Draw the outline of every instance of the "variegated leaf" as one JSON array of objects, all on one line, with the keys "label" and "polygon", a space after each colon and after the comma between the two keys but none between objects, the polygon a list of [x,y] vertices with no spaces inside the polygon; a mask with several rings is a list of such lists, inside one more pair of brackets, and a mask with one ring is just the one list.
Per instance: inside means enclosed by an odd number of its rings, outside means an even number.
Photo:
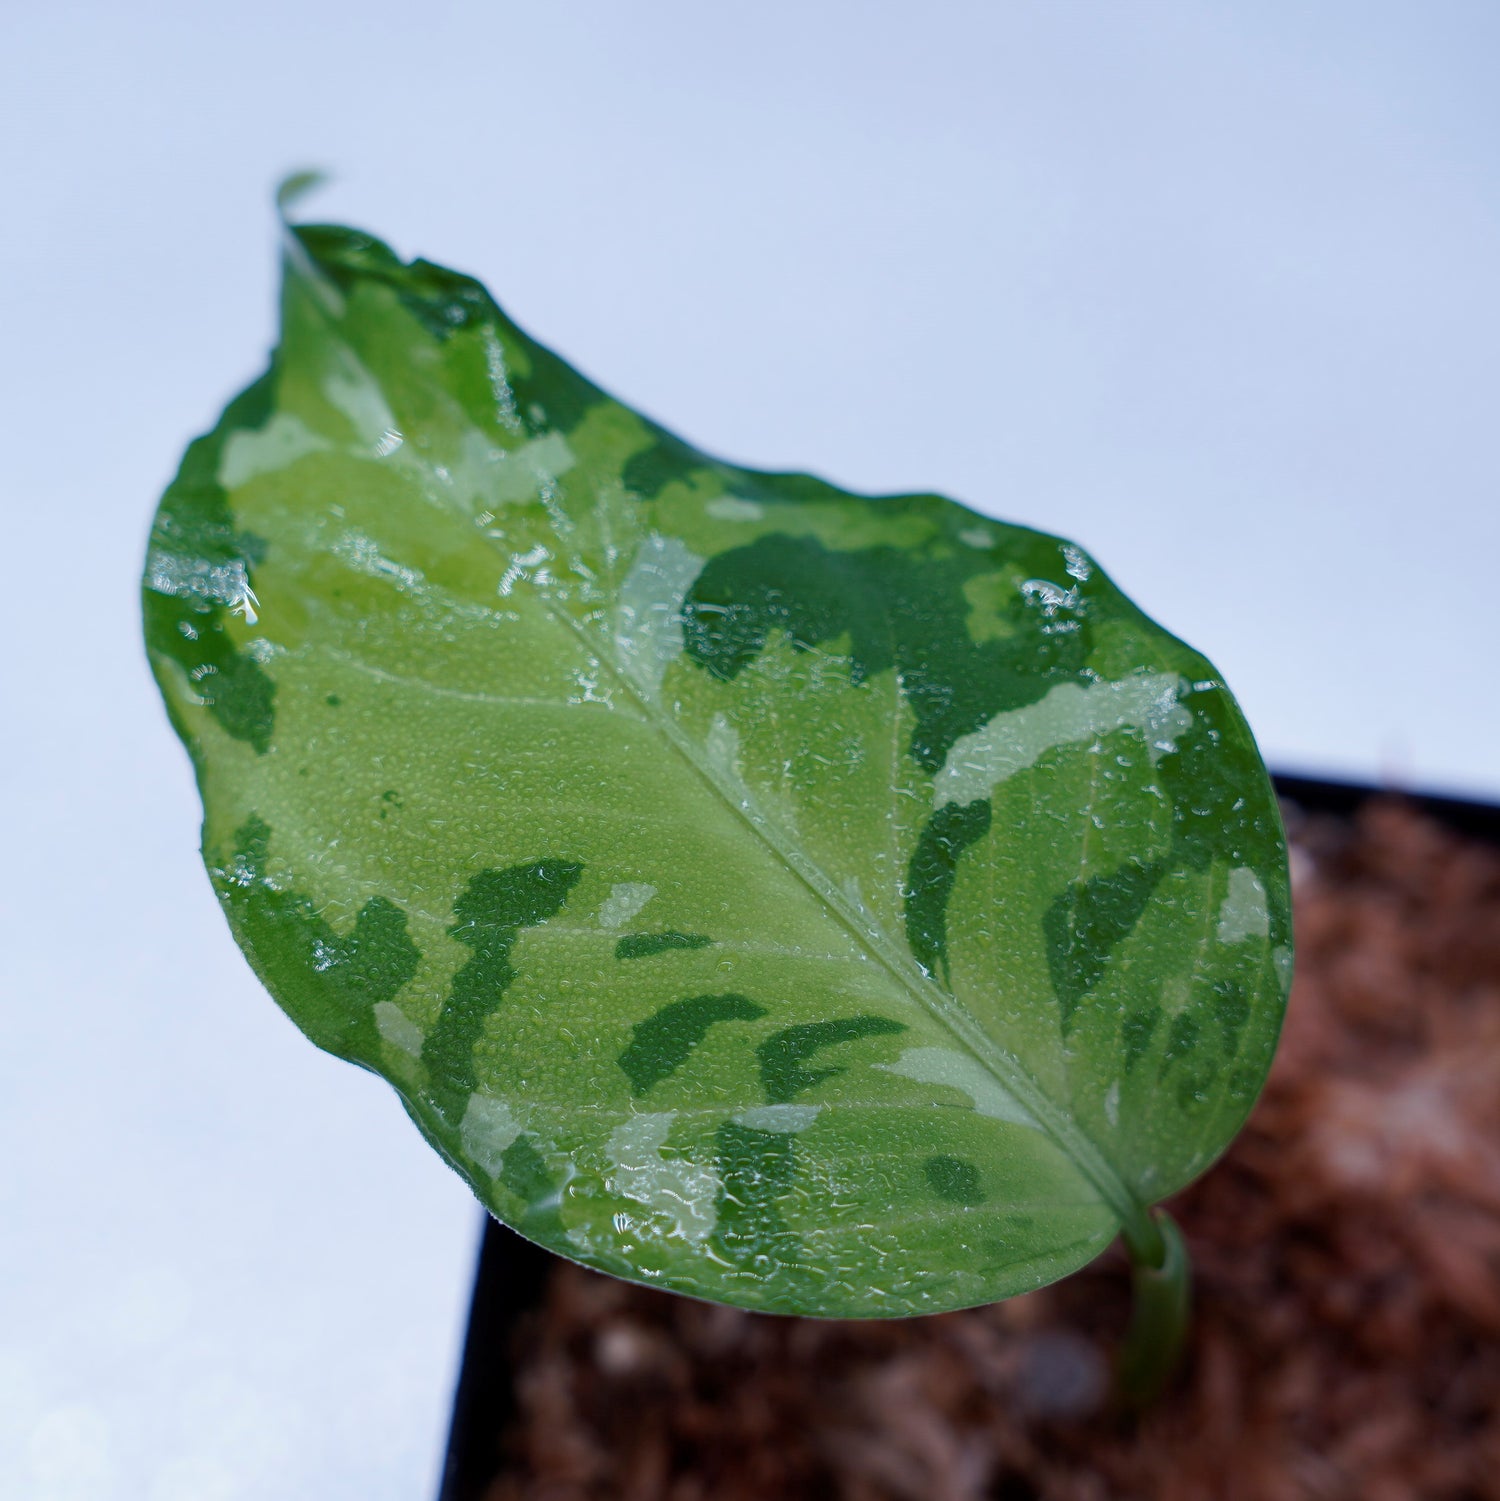
[{"label": "variegated leaf", "polygon": [[270,369],[189,452],[157,515],[144,583],[148,642],[163,694],[200,773],[206,860],[234,932],[269,989],[313,1042],[388,1077],[419,1127],[496,1214],[560,1253],[626,1277],[757,1308],[842,1316],[925,1313],[1001,1298],[1071,1271],[1222,1151],[1261,1087],[1291,972],[1287,884],[1276,804],[1245,724],[1210,664],[1143,616],[1078,547],[926,495],[865,499],[808,477],[751,472],[707,457],[608,397],[511,324],[478,283],[344,229],[307,226],[289,238],[281,342]]}]

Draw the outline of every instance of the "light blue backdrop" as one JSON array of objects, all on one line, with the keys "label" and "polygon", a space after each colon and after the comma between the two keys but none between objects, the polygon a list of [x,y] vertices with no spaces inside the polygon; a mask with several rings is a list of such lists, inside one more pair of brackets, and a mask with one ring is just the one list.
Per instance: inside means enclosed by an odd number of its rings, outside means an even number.
[{"label": "light blue backdrop", "polygon": [[517,4],[11,4],[0,19],[0,305],[5,581],[0,596],[7,813],[0,870],[0,1470],[37,1501],[424,1497],[432,1492],[476,1222],[463,1190],[422,1147],[383,1087],[310,1050],[259,991],[225,934],[194,856],[196,803],[137,646],[136,573],[149,513],[184,444],[260,366],[273,329],[272,182],[290,167],[323,165],[338,181],[312,208],[481,275],[522,322],[605,384],[708,447],[763,466],[811,468],[856,488],[939,488],[998,514],[1077,536],[1154,615],[1215,657],[1278,766],[1500,793],[1496,586],[1500,477],[1500,6],[1446,3],[1112,0],[891,4],[867,0]]}]

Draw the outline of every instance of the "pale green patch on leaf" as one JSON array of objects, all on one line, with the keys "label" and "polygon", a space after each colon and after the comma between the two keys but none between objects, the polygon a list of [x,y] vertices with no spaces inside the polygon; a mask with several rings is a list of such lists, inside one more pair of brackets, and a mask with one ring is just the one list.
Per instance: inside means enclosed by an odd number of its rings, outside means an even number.
[{"label": "pale green patch on leaf", "polygon": [[1270,918],[1265,888],[1253,869],[1242,867],[1230,871],[1228,890],[1220,910],[1217,931],[1218,940],[1225,943],[1240,943],[1253,938],[1265,939],[1269,932]]},{"label": "pale green patch on leaf", "polygon": [[147,638],[159,684],[200,774],[208,866],[231,925],[265,984],[314,1042],[388,1077],[416,1123],[493,1211],[545,1245],[613,1273],[749,1307],[835,1316],[899,1316],[981,1303],[1034,1287],[1080,1265],[1223,1150],[1268,1069],[1291,972],[1287,880],[1276,804],[1242,717],[1209,664],[1137,611],[1078,547],[930,496],[858,497],[806,476],[759,473],[710,458],[613,400],[515,327],[477,282],[339,227],[289,232],[280,343],[271,368],[189,451],[157,514],[144,577]]},{"label": "pale green patch on leaf", "polygon": [[1037,1123],[1031,1114],[979,1060],[967,1054],[947,1048],[922,1047],[908,1050],[896,1062],[879,1066],[894,1074],[923,1083],[945,1086],[966,1095],[976,1113],[994,1119],[1036,1129]]},{"label": "pale green patch on leaf", "polygon": [[[641,1206],[662,1223],[656,1233],[695,1244],[702,1241],[716,1225],[716,1200],[722,1185],[714,1172],[687,1159],[664,1157],[662,1150],[676,1113],[670,1112],[635,1115],[613,1130],[607,1148],[616,1168],[607,1185],[612,1192]],[[641,1226],[646,1233],[652,1233],[652,1226]]]}]

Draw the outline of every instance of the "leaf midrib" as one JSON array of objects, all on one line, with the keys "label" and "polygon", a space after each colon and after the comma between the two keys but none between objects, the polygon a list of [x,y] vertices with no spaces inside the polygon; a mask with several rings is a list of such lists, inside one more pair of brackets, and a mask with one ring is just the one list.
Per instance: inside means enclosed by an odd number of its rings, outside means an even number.
[{"label": "leaf midrib", "polygon": [[743,788],[744,796],[715,770],[677,723],[647,696],[616,656],[617,642],[604,651],[582,623],[533,589],[532,594],[549,617],[568,630],[634,701],[650,726],[661,733],[689,767],[796,878],[844,925],[859,946],[881,965],[917,1004],[941,1023],[1001,1085],[1018,1099],[1135,1236],[1150,1236],[1145,1207],[1133,1195],[1092,1140],[1061,1111],[1016,1057],[992,1041],[959,1000],[938,988],[872,919],[866,921],[822,868],[784,837],[783,831],[749,803],[750,788]]}]

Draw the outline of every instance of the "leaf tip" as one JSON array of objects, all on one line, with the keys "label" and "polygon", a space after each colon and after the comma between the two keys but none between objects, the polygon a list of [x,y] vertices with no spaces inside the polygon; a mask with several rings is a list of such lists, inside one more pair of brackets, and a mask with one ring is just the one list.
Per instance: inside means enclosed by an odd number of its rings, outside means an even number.
[{"label": "leaf tip", "polygon": [[307,168],[292,172],[282,178],[276,187],[274,199],[277,212],[284,224],[293,207],[304,198],[331,180],[330,174],[321,169]]}]

